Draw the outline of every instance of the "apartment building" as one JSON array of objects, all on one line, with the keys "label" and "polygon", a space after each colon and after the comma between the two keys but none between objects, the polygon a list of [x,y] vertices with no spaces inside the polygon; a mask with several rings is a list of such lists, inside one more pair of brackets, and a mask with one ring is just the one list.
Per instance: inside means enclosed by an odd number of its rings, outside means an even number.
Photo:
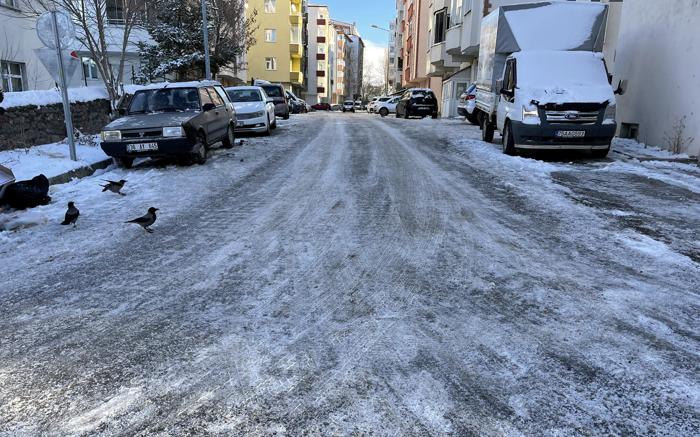
[{"label": "apartment building", "polygon": [[331,103],[341,103],[346,99],[349,94],[347,76],[351,52],[350,46],[351,42],[348,35],[352,30],[353,25],[335,20],[331,20],[331,25],[334,31],[334,40],[331,51],[334,55],[334,64],[332,69],[333,85]]},{"label": "apartment building", "polygon": [[328,7],[324,5],[319,5],[309,4],[307,7],[307,19],[306,23],[308,36],[308,58],[306,74],[307,76],[307,86],[302,94],[304,98],[309,104],[323,103],[330,103],[331,93],[329,63],[331,43],[328,37],[331,27]]},{"label": "apartment building", "polygon": [[302,60],[304,53],[302,35],[303,19],[302,0],[248,0],[248,7],[257,11],[256,23],[258,27],[255,32],[256,44],[249,48],[247,55],[247,77],[249,81],[260,79],[276,83],[280,83],[287,89],[297,93],[301,93],[304,83],[304,76],[302,68]]},{"label": "apartment building", "polygon": [[[0,0],[0,77],[3,89],[9,92],[48,89],[55,87],[55,82],[36,55],[33,49],[44,48],[43,44],[38,38],[35,26],[36,18],[29,16],[26,10],[27,2],[15,0]],[[110,61],[114,68],[119,65],[121,36],[123,31],[120,25],[124,21],[122,0],[106,0],[105,5],[105,16],[107,23],[108,42],[115,48],[108,47],[110,53]],[[89,52],[76,41],[74,49],[80,59],[81,65],[72,76],[67,79],[69,87],[91,86],[99,86],[103,84],[96,65]],[[143,28],[133,27],[125,57],[124,83],[132,84],[140,71],[140,61],[137,44],[141,41],[150,41],[149,35]]]}]

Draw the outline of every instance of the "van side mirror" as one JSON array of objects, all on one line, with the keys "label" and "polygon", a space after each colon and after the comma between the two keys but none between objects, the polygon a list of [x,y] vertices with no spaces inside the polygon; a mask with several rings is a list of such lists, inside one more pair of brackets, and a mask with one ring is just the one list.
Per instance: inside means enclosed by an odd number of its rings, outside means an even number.
[{"label": "van side mirror", "polygon": [[210,111],[216,108],[216,105],[212,103],[205,103],[202,108],[203,111],[205,112]]}]

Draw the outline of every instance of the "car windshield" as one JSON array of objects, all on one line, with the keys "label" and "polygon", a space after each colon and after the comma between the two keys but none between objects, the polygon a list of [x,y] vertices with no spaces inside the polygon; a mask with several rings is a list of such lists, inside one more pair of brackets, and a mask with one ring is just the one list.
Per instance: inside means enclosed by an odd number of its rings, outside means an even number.
[{"label": "car windshield", "polygon": [[380,102],[384,102],[390,100],[390,98],[388,97],[384,97],[379,99]]},{"label": "car windshield", "polygon": [[270,86],[263,86],[263,88],[266,92],[269,97],[284,97],[284,95],[281,87],[279,86],[272,85]]},{"label": "car windshield", "polygon": [[164,112],[173,112],[196,111],[200,110],[200,103],[198,93],[196,88],[173,88],[169,89],[143,90],[135,93],[130,104],[128,114]]},{"label": "car windshield", "polygon": [[258,102],[263,100],[260,91],[256,89],[242,89],[238,90],[227,90],[227,94],[232,102]]}]

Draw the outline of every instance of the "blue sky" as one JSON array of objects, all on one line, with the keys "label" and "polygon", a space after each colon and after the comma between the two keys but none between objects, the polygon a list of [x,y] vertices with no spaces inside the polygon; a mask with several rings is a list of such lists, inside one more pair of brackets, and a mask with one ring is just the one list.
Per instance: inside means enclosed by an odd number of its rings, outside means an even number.
[{"label": "blue sky", "polygon": [[330,17],[336,19],[348,22],[356,22],[362,38],[378,45],[386,46],[388,36],[387,32],[371,28],[372,23],[388,29],[389,21],[393,19],[395,15],[395,0],[320,0],[318,1],[310,1],[311,4],[324,4],[328,6],[330,10]]}]

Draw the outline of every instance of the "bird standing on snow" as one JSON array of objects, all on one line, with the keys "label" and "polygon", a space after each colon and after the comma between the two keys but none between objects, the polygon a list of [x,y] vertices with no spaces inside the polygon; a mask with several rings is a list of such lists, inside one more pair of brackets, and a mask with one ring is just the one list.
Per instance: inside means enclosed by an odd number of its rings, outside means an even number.
[{"label": "bird standing on snow", "polygon": [[126,195],[120,192],[121,188],[122,189],[127,181],[122,179],[123,180],[117,181],[104,180],[108,183],[105,185],[101,185],[103,188],[102,192],[108,191],[124,196]]},{"label": "bird standing on snow", "polygon": [[75,206],[73,201],[68,202],[68,208],[64,220],[60,225],[67,225],[71,224],[75,227],[78,218],[80,214],[79,210]]},{"label": "bird standing on snow", "polygon": [[143,216],[126,222],[127,223],[134,223],[140,225],[146,232],[153,233],[153,229],[148,228],[155,223],[156,219],[156,212],[159,209],[150,206],[147,213]]}]

